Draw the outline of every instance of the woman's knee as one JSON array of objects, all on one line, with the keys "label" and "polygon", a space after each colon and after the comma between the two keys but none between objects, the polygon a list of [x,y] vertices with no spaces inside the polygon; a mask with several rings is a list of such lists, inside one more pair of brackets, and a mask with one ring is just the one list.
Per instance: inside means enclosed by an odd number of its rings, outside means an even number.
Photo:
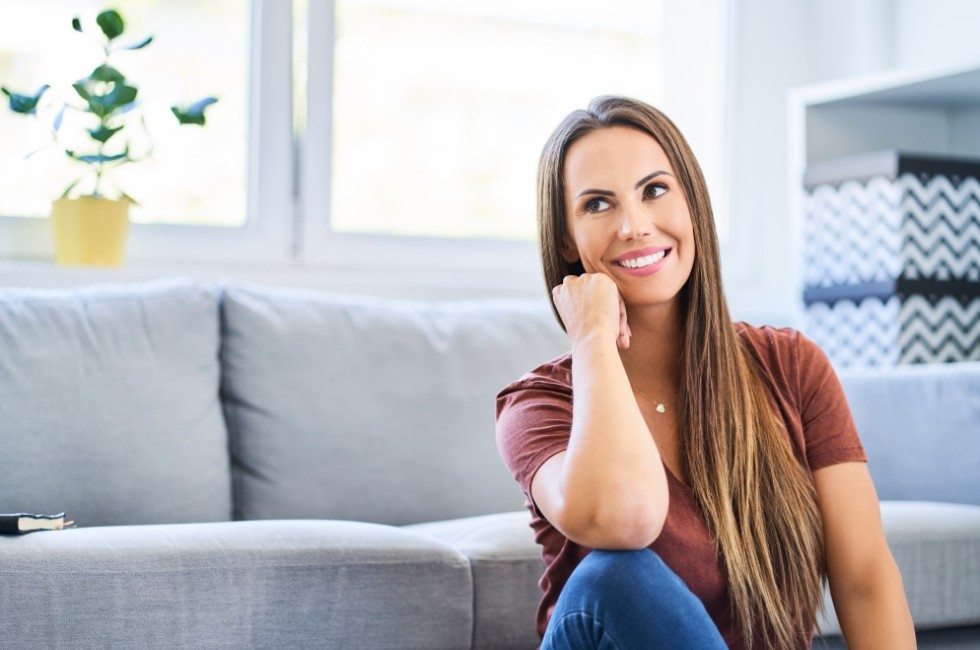
[{"label": "woman's knee", "polygon": [[681,579],[672,571],[654,551],[647,549],[632,551],[591,551],[576,567],[563,591],[570,591],[576,594],[581,607],[584,599],[616,603],[620,606],[649,608],[661,603],[670,607],[689,601],[692,606],[700,606],[700,602]]},{"label": "woman's knee", "polygon": [[[661,639],[709,639],[704,646],[671,642],[670,647],[722,648],[724,644],[701,602],[655,552],[645,549],[638,551],[591,551],[577,566],[563,589],[554,612],[556,634],[570,636],[575,629],[578,638],[590,630],[591,638],[656,640]],[[616,647],[641,647],[627,642]],[[645,647],[669,647],[648,643]],[[600,647],[596,645],[585,645],[581,647]]]},{"label": "woman's knee", "polygon": [[642,549],[630,551],[618,551],[596,550],[589,553],[579,564],[571,576],[587,580],[598,586],[609,582],[611,587],[618,588],[622,587],[622,583],[634,584],[638,582],[637,578],[643,576],[648,579],[667,579],[675,576],[672,571],[655,552],[649,549]]}]

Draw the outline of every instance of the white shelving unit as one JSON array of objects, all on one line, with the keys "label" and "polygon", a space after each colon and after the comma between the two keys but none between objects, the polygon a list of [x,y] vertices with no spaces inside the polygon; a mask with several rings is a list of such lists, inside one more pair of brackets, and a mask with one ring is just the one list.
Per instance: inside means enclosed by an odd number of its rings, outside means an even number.
[{"label": "white shelving unit", "polygon": [[790,99],[790,123],[793,159],[804,168],[810,162],[886,149],[897,149],[908,152],[980,157],[980,62],[971,67],[922,72],[895,72],[804,87],[792,93]]},{"label": "white shelving unit", "polygon": [[[794,269],[800,296],[803,292],[805,182],[821,185],[845,178],[855,180],[899,172],[899,160],[939,157],[951,169],[955,158],[974,163],[980,159],[980,62],[970,66],[924,71],[897,71],[800,88],[789,94],[789,184]],[[891,229],[886,233],[859,230],[861,240],[850,239],[853,229],[839,229],[832,218],[813,232],[816,254],[829,262],[827,268],[815,268],[817,279],[853,277],[847,264],[835,275],[836,252],[858,251],[862,262],[869,262],[860,285],[817,286],[810,291],[842,297],[857,287],[859,298],[872,296],[882,302],[862,302],[859,316],[845,304],[840,311],[821,301],[815,314],[812,334],[838,352],[841,359],[858,359],[872,363],[900,363],[899,358],[957,360],[946,338],[931,337],[941,329],[967,341],[976,337],[976,328],[960,333],[961,309],[955,299],[945,295],[938,303],[924,303],[918,293],[900,301],[893,301],[891,279],[881,280],[880,270],[892,267],[874,256],[880,250],[886,259],[892,249]],[[933,264],[946,253],[934,253],[932,245],[914,264]],[[869,349],[881,354],[879,359],[864,358]],[[869,196],[863,200],[881,202],[883,198]],[[923,282],[933,282],[926,273]]]},{"label": "white shelving unit", "polygon": [[[793,228],[794,259],[800,266],[802,257],[803,182],[805,170],[813,162],[892,149],[915,154],[932,154],[980,158],[980,60],[973,65],[931,70],[896,71],[823,83],[796,89],[789,95],[788,124],[790,209]],[[795,277],[802,278],[801,267],[797,265]]]}]

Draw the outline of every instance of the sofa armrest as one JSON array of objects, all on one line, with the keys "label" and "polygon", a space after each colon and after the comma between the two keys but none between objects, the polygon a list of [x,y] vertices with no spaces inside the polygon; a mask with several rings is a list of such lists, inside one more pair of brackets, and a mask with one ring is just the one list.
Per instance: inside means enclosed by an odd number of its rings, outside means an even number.
[{"label": "sofa armrest", "polygon": [[231,648],[287,647],[294,648],[469,648],[472,630],[472,589],[467,558],[449,546],[417,533],[381,525],[336,521],[294,520],[83,528],[0,538],[0,607],[4,647],[186,647]]},{"label": "sofa armrest", "polygon": [[[882,520],[889,546],[902,575],[909,606],[917,630],[964,626],[980,625],[980,506],[931,502],[897,501],[881,501]],[[825,595],[825,612],[819,628],[826,634],[835,635],[840,634],[840,627],[828,589]]]}]

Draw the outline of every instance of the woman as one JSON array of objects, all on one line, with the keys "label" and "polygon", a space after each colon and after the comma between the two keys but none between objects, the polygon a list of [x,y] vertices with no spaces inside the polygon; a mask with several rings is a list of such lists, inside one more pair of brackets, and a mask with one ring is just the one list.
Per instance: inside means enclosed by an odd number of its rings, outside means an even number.
[{"label": "woman", "polygon": [[824,353],[795,330],[732,324],[721,288],[718,247],[707,189],[699,167],[683,136],[663,114],[639,101],[602,96],[566,118],[546,143],[539,166],[538,211],[541,256],[555,313],[570,338],[571,352],[527,374],[498,395],[497,441],[503,457],[524,490],[546,566],[537,621],[544,648],[809,648],[826,575],[848,648],[913,648],[915,638],[900,576],[884,539],[876,496],[844,395]]}]

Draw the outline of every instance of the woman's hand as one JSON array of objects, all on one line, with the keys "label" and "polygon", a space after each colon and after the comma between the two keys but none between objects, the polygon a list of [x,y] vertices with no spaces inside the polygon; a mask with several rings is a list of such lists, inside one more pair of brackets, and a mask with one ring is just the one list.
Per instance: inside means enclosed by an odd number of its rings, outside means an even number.
[{"label": "woman's hand", "polygon": [[554,303],[573,345],[592,335],[598,336],[602,340],[615,340],[621,349],[629,348],[631,333],[629,328],[624,301],[612,279],[601,273],[586,273],[580,276],[569,275],[565,277],[563,283],[553,288],[552,295]]}]

